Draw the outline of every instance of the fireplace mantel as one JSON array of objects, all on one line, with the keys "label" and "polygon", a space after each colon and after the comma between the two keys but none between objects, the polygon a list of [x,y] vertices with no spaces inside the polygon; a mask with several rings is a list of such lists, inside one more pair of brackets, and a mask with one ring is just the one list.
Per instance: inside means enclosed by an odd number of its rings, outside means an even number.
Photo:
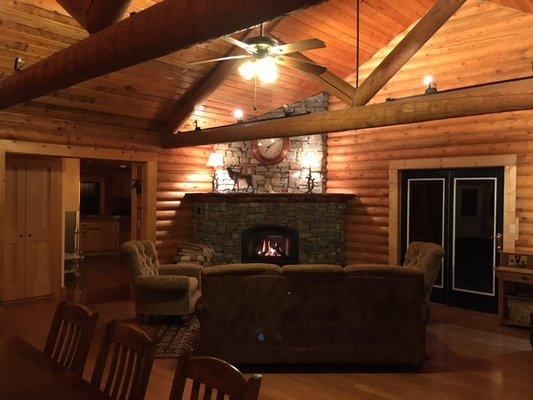
[{"label": "fireplace mantel", "polygon": [[241,202],[248,203],[261,203],[263,202],[270,203],[345,203],[355,198],[355,196],[350,194],[317,194],[313,193],[309,194],[281,193],[257,194],[259,193],[244,193],[240,192],[238,193],[186,193],[184,199],[194,203],[207,202],[218,202],[237,203]]}]

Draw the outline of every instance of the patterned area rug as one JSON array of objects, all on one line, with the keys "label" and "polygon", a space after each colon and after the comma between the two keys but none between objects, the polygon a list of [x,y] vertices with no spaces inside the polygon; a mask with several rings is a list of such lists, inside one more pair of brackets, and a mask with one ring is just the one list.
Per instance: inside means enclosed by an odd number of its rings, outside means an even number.
[{"label": "patterned area rug", "polygon": [[199,343],[200,324],[198,318],[194,315],[185,323],[181,323],[181,321],[167,321],[167,323],[159,328],[155,336],[159,338],[159,342],[157,346],[155,358],[165,359],[174,358],[178,358],[185,354],[197,351]]}]

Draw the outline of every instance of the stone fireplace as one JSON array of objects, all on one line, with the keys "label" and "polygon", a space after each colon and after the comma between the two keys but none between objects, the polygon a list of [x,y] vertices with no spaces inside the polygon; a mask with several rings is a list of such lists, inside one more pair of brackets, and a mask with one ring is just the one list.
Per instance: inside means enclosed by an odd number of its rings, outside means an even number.
[{"label": "stone fireplace", "polygon": [[298,263],[299,259],[298,244],[298,231],[281,225],[258,225],[242,231],[242,247],[241,258],[242,262],[260,262],[273,263],[281,265]]},{"label": "stone fireplace", "polygon": [[345,231],[346,203],[355,196],[342,194],[285,194],[219,193],[190,193],[185,196],[184,201],[192,206],[193,216],[194,241],[211,244],[215,250],[214,263],[255,262],[269,262],[278,264],[299,263],[328,263],[343,264],[345,255]]}]

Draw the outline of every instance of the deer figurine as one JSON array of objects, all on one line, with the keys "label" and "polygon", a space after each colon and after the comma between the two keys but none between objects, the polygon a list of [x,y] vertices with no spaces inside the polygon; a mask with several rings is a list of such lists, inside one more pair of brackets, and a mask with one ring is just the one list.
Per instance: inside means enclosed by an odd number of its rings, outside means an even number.
[{"label": "deer figurine", "polygon": [[233,191],[240,191],[241,187],[240,186],[240,181],[245,181],[247,185],[244,191],[248,192],[251,187],[252,193],[255,192],[255,187],[254,189],[252,175],[245,174],[242,172],[236,171],[231,167],[227,167],[226,170],[229,176],[234,182]]}]

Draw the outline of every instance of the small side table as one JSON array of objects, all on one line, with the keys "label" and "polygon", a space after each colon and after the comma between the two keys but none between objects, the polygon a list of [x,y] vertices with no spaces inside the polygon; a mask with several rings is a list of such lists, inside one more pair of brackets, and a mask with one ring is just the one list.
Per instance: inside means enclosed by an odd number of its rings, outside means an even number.
[{"label": "small side table", "polygon": [[507,315],[505,286],[505,282],[516,282],[524,284],[533,284],[533,269],[510,267],[502,267],[495,267],[496,274],[499,280],[499,288],[498,311],[498,321],[500,325],[505,325],[505,316]]}]

